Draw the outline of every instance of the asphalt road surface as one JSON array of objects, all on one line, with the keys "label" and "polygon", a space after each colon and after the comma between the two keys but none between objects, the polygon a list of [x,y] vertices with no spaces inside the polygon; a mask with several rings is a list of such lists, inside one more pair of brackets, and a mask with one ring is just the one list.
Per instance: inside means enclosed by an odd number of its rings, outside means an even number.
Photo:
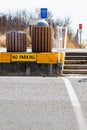
[{"label": "asphalt road surface", "polygon": [[0,130],[87,130],[87,78],[85,77],[0,77]]}]

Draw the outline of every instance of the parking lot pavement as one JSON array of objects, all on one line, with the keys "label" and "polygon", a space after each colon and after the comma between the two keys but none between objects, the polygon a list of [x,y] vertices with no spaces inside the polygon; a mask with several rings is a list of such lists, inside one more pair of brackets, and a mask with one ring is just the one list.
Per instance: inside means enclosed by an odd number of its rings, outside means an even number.
[{"label": "parking lot pavement", "polygon": [[73,78],[69,78],[70,81],[73,87],[74,91],[75,91],[80,103],[82,111],[83,111],[86,122],[87,122],[87,77],[84,77],[80,76],[82,77]]},{"label": "parking lot pavement", "polygon": [[[59,77],[0,77],[0,130],[81,130],[82,126],[84,130],[85,130],[87,119],[87,91],[86,78],[78,77],[79,78]],[[75,100],[77,104],[79,101],[79,105],[74,104],[71,102]],[[72,91],[73,91],[76,97],[72,98]],[[71,88],[74,89],[70,92]],[[70,90],[68,90],[68,85],[69,87]],[[67,86],[66,84],[67,81]],[[79,110],[81,111],[76,111]]]}]

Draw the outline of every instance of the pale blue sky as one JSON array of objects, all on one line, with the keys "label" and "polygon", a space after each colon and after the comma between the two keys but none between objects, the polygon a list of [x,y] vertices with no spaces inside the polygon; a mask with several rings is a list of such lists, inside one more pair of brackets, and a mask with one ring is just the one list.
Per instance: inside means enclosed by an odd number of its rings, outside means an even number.
[{"label": "pale blue sky", "polygon": [[48,10],[52,11],[54,16],[54,17],[58,18],[57,17],[63,18],[66,17],[70,17],[71,19],[71,23],[72,21],[71,25],[75,33],[78,27],[78,24],[81,23],[83,24],[83,38],[84,36],[87,40],[86,35],[87,37],[87,1],[85,0],[6,0],[8,1],[4,0],[0,0],[0,12],[1,12],[5,11],[4,12],[8,10],[12,10],[10,11],[17,9],[29,9],[33,11],[36,8],[44,8],[42,7],[48,8]]}]

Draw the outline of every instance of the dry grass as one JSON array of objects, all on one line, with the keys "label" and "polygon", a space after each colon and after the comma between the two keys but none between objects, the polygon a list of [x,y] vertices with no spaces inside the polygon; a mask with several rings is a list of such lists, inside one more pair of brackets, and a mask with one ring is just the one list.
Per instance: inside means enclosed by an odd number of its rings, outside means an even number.
[{"label": "dry grass", "polygon": [[[69,48],[76,48],[75,44],[72,43],[68,36],[67,37],[67,42],[66,47]],[[57,43],[58,45],[58,41],[53,38],[53,48],[57,47],[56,46]],[[64,37],[62,40],[62,47],[64,47]]]},{"label": "dry grass", "polygon": [[[0,47],[6,47],[6,33],[2,34],[0,34]],[[31,46],[32,42],[31,44],[31,38],[29,34],[29,30],[27,29],[25,29],[21,31],[26,32],[27,36],[27,45],[28,47]]]},{"label": "dry grass", "polygon": [[81,44],[75,44],[75,47],[78,48],[83,48],[81,49],[87,48],[87,44],[83,43]]},{"label": "dry grass", "polygon": [[84,43],[80,44],[76,43],[72,43],[71,39],[67,36],[67,43],[66,47],[69,48],[79,48],[77,49],[83,48],[87,48],[87,44]]},{"label": "dry grass", "polygon": [[6,47],[6,35],[5,34],[1,35],[3,34],[0,34],[0,47]]},{"label": "dry grass", "polygon": [[[70,39],[69,38],[68,36],[67,39],[67,48],[87,48],[87,44],[80,44],[82,45],[78,44],[72,43]],[[6,47],[6,34],[2,34],[4,35],[0,34],[0,47]],[[32,42],[31,38],[29,34],[29,29],[24,29],[23,31],[27,33],[27,46],[30,47],[32,46]],[[57,40],[56,42],[54,38],[52,47],[55,48],[57,43]],[[64,41],[63,40],[63,42],[64,42]]]},{"label": "dry grass", "polygon": [[76,48],[75,44],[72,43],[70,38],[67,36],[67,41],[66,48]]}]

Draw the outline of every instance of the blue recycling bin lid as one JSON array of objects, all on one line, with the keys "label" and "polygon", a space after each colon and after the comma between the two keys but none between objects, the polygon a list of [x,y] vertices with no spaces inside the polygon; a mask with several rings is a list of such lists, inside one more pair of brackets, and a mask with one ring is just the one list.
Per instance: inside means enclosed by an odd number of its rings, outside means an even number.
[{"label": "blue recycling bin lid", "polygon": [[49,26],[49,24],[47,22],[41,21],[37,23],[36,26]]}]

